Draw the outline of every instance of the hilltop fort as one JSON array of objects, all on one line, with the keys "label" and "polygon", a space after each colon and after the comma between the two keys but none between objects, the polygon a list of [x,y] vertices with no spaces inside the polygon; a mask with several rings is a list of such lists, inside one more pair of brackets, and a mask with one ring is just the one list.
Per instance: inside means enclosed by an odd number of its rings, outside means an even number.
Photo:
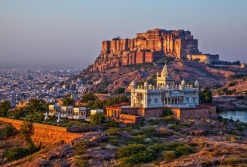
[{"label": "hilltop fort", "polygon": [[102,48],[99,56],[93,65],[89,67],[89,71],[99,71],[104,70],[110,67],[118,67],[126,65],[136,64],[143,63],[148,63],[152,62],[156,59],[165,56],[174,57],[180,59],[187,59],[192,60],[197,59],[202,62],[209,64],[219,61],[219,55],[202,54],[198,48],[198,40],[194,38],[190,31],[178,30],[170,30],[160,29],[156,29],[150,30],[144,33],[137,33],[135,38],[131,39],[122,39],[119,37],[113,38],[111,41],[107,40],[102,42]]}]

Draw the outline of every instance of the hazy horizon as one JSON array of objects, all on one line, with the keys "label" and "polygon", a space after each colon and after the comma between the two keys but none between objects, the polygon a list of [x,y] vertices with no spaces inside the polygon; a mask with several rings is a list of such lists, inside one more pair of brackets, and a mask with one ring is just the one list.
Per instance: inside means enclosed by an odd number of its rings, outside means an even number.
[{"label": "hazy horizon", "polygon": [[243,0],[234,1],[228,0],[219,0],[215,1],[211,0],[179,0],[175,1],[169,0],[158,0],[154,1],[142,0],[132,0],[118,1],[110,0],[106,1],[94,0],[75,1],[63,0],[55,0],[51,1],[47,0],[39,1],[24,0],[20,1],[16,0],[0,0],[0,65],[66,65],[84,68],[93,63],[99,55],[102,40],[110,40],[118,35],[124,38],[134,38],[137,32],[145,32],[149,29],[159,28],[168,30],[172,29],[176,30],[179,29],[190,30],[195,39],[199,40],[199,49],[202,53],[219,54],[221,60],[230,61],[239,61],[247,63],[247,47],[245,47],[247,40],[247,1]]}]

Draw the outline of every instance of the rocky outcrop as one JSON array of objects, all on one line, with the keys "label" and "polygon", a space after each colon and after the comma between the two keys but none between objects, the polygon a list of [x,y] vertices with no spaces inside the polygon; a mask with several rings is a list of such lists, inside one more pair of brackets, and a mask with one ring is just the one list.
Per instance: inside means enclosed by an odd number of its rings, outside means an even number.
[{"label": "rocky outcrop", "polygon": [[176,57],[180,59],[185,58],[187,54],[196,54],[200,53],[198,49],[198,43],[197,39],[194,39],[190,31],[178,30],[152,29],[154,30],[149,30],[145,33],[137,33],[135,38],[131,39],[122,39],[119,37],[114,39],[110,41],[102,41],[102,48],[99,56],[96,60],[95,63],[88,68],[89,71],[101,71],[111,67],[118,67],[127,65],[152,62],[159,57],[166,55],[172,57]]},{"label": "rocky outcrop", "polygon": [[109,52],[111,53],[107,53],[101,52],[101,53],[97,59],[96,59],[94,64],[88,67],[88,70],[92,72],[95,71],[101,71],[114,67],[118,67],[135,64],[150,63],[155,62],[153,61],[163,56],[164,57],[165,56],[163,52],[155,52],[147,51],[149,52],[140,51],[142,52],[134,51],[121,51],[117,53]]},{"label": "rocky outcrop", "polygon": [[[98,72],[93,72],[89,73],[89,72],[85,70],[77,77],[80,77],[87,81],[92,81],[94,84],[89,87],[88,91],[103,90],[101,91],[114,92],[118,87],[126,88],[126,92],[129,90],[128,87],[130,83],[134,80],[138,82],[143,82],[143,81],[152,79],[153,75],[155,75],[162,70],[164,64],[158,63],[149,63],[147,64],[138,64],[126,67],[121,67],[111,68],[104,71]],[[184,79],[187,82],[192,83],[196,80],[198,80],[201,86],[205,87],[209,86],[210,87],[214,86],[216,88],[225,85],[228,77],[236,73],[230,69],[220,69],[212,67],[202,63],[192,61],[182,60],[184,61],[179,60],[177,61],[171,61],[167,63],[169,72],[175,79],[176,83]]]}]

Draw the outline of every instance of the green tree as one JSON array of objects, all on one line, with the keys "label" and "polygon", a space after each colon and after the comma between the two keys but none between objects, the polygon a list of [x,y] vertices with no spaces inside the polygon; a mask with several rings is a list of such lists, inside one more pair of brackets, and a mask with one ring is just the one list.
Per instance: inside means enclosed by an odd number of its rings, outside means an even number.
[{"label": "green tree", "polygon": [[30,142],[29,143],[26,148],[23,148],[16,146],[9,149],[4,153],[4,157],[7,158],[8,161],[15,160],[22,158],[33,153],[38,151],[39,149],[34,145],[32,141]]},{"label": "green tree", "polygon": [[97,99],[97,97],[92,93],[87,93],[89,94],[85,94],[82,98],[81,102],[87,103],[89,101],[93,101]]},{"label": "green tree", "polygon": [[16,109],[13,111],[8,111],[8,117],[14,119],[20,119],[20,118],[25,116],[26,113],[27,112],[22,109],[24,108],[19,108],[21,109]]},{"label": "green tree", "polygon": [[104,101],[103,101],[99,99],[95,99],[97,100],[93,101],[93,105],[89,108],[96,109],[102,109],[106,106],[105,105]]},{"label": "green tree", "polygon": [[29,106],[26,108],[28,112],[40,112],[45,110],[45,106],[43,105],[43,101],[38,99],[31,99],[30,102]]},{"label": "green tree", "polygon": [[74,150],[76,155],[79,155],[84,153],[88,147],[88,143],[87,143],[83,141],[79,141],[81,142],[77,142],[74,146],[73,144],[73,148]]},{"label": "green tree", "polygon": [[207,87],[201,92],[200,93],[200,99],[202,103],[212,103],[212,93],[208,87]]},{"label": "green tree", "polygon": [[107,125],[110,127],[118,127],[119,125],[119,123],[109,117],[107,117]]},{"label": "green tree", "polygon": [[125,88],[119,87],[114,90],[114,94],[121,94],[125,92]]},{"label": "green tree", "polygon": [[168,108],[165,108],[163,112],[163,116],[165,117],[168,116],[173,115],[172,111]]},{"label": "green tree", "polygon": [[31,122],[23,121],[20,128],[20,133],[26,137],[26,139],[30,139],[30,136],[34,134],[33,124]]},{"label": "green tree", "polygon": [[122,95],[114,97],[108,99],[105,101],[107,106],[114,105],[115,104],[119,104],[123,102],[129,102],[129,100],[125,95]]},{"label": "green tree", "polygon": [[63,105],[66,106],[73,106],[74,103],[72,98],[66,97],[67,98],[63,99]]},{"label": "green tree", "polygon": [[105,122],[106,118],[105,117],[102,113],[97,113],[93,115],[90,115],[90,124],[93,125],[99,125]]},{"label": "green tree", "polygon": [[32,122],[36,122],[41,123],[44,119],[45,116],[44,115],[42,112],[34,112],[26,114],[25,119],[26,120]]},{"label": "green tree", "polygon": [[4,117],[7,116],[8,110],[10,109],[11,105],[12,104],[8,101],[4,101],[0,103],[0,116]]},{"label": "green tree", "polygon": [[14,134],[14,130],[13,126],[12,126],[9,124],[7,124],[4,128],[0,129],[0,139],[7,139],[9,137]]}]

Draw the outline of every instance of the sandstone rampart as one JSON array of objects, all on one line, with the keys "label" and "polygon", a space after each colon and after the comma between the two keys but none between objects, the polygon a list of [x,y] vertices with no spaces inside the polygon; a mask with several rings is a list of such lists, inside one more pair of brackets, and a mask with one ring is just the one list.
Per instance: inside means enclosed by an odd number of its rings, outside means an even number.
[{"label": "sandstone rampart", "polygon": [[99,56],[93,65],[89,67],[88,71],[101,71],[106,69],[110,67],[117,67],[134,64],[152,62],[158,57],[165,56],[163,55],[180,58],[178,59],[185,58],[189,54],[196,54],[200,53],[198,49],[198,40],[193,38],[190,31],[178,30],[152,29],[154,30],[149,30],[145,33],[137,33],[135,38],[131,39],[127,39],[115,38],[109,41],[102,41],[102,48]]},{"label": "sandstone rampart", "polygon": [[[44,146],[48,146],[53,144],[57,142],[62,140],[66,143],[68,143],[72,141],[74,139],[81,136],[83,134],[77,133],[72,133],[67,131],[67,128],[54,126],[44,124],[34,123],[33,122],[34,133],[31,137],[35,144],[38,145],[41,143],[43,147]],[[9,123],[13,125],[17,130],[20,130],[20,127],[23,121],[5,118],[0,117],[0,121]]]}]

